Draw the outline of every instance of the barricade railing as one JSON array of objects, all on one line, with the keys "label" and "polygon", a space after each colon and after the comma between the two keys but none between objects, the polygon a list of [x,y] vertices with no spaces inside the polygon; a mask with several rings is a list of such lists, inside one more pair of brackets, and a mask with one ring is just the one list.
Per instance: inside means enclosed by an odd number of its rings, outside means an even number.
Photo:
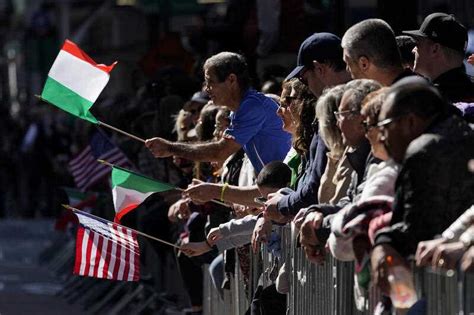
[{"label": "barricade railing", "polygon": [[[373,288],[369,293],[371,298],[364,311],[358,311],[354,302],[354,264],[338,261],[328,254],[323,265],[316,265],[308,262],[302,249],[298,247],[295,235],[290,226],[275,228],[281,237],[281,259],[278,268],[286,261],[289,278],[289,292],[287,296],[288,315],[371,315],[381,294]],[[426,300],[427,308],[426,314],[435,315],[461,314],[466,315],[474,314],[474,274],[461,274],[453,271],[440,273],[429,268],[415,270],[415,282],[419,297]],[[267,277],[273,266],[273,260],[272,255],[264,245],[259,253],[251,253],[251,262],[252,266],[250,283],[252,287],[249,296],[245,295],[243,288],[240,270],[236,266],[235,281],[230,296],[233,307],[233,312],[224,314],[244,314],[253,295],[262,272],[265,274],[262,276],[264,288],[273,282]],[[208,315],[219,313],[204,313]]]}]

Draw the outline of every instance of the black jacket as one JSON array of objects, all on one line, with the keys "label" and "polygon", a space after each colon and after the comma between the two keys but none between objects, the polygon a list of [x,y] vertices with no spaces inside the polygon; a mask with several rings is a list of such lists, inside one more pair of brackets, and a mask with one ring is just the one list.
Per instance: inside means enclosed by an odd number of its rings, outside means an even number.
[{"label": "black jacket", "polygon": [[441,233],[466,210],[474,203],[474,175],[468,169],[468,161],[474,158],[474,132],[465,121],[454,115],[434,122],[425,133],[411,142],[407,150],[403,164],[395,187],[396,193],[392,220],[390,226],[379,231],[376,237],[376,244],[387,243],[391,245],[405,257],[415,253],[417,245],[420,241],[431,239],[436,235]]}]

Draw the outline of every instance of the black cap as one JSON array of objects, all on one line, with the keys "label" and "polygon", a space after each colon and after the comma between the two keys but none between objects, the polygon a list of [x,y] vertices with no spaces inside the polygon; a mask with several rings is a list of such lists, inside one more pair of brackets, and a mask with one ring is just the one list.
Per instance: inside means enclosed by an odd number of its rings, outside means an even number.
[{"label": "black cap", "polygon": [[315,33],[306,39],[301,45],[298,54],[296,68],[286,77],[286,81],[297,76],[305,66],[311,66],[314,60],[321,62],[328,59],[335,59],[340,56],[341,61],[343,55],[341,45],[341,39],[335,35],[330,33],[326,33]]},{"label": "black cap", "polygon": [[410,36],[427,38],[444,46],[448,47],[457,51],[464,52],[467,46],[468,37],[467,34],[467,29],[451,15],[443,13],[432,13],[425,18],[419,30],[403,31],[403,34],[412,35]]}]

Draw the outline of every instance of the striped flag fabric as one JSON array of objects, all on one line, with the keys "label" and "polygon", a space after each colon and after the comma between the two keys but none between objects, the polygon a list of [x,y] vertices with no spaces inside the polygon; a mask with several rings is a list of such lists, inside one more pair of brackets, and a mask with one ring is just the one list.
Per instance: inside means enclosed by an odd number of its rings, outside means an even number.
[{"label": "striped flag fabric", "polygon": [[95,124],[99,122],[89,111],[108,82],[110,77],[110,73],[116,64],[116,62],[109,66],[98,64],[83,51],[73,42],[66,40],[50,70],[41,95],[42,99],[71,114]]},{"label": "striped flag fabric", "polygon": [[113,189],[112,187],[113,200],[116,214],[115,218],[115,222],[119,222],[122,217],[137,207],[147,198],[154,193],[170,191],[177,188],[169,184],[158,181],[145,176],[117,166],[113,166],[111,178]]},{"label": "striped flag fabric", "polygon": [[92,137],[88,146],[69,162],[69,169],[74,179],[76,185],[81,191],[85,191],[109,174],[111,171],[109,166],[97,162],[98,159],[106,160],[113,164],[120,166],[125,166],[130,165],[129,161],[122,151],[109,140],[105,135],[100,132],[96,132]]},{"label": "striped flag fabric", "polygon": [[139,247],[137,239],[137,233],[133,230],[117,224],[94,216],[87,213],[74,211],[74,214],[78,217],[79,225],[77,232],[75,261],[73,273],[77,275],[105,279],[125,281],[138,281],[140,268],[139,255]]}]

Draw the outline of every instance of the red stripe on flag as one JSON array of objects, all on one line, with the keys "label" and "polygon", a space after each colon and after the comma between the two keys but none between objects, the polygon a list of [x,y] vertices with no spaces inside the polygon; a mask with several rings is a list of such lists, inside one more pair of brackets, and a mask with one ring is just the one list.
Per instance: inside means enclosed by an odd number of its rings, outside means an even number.
[{"label": "red stripe on flag", "polygon": [[97,247],[95,260],[94,265],[94,277],[102,278],[100,277],[99,276],[99,265],[102,255],[102,249],[103,241],[103,237],[99,237],[96,245]]},{"label": "red stripe on flag", "polygon": [[90,267],[91,256],[92,250],[93,238],[95,234],[93,231],[90,231],[88,240],[87,240],[85,256],[86,266],[84,271],[84,275],[89,275],[90,273]]},{"label": "red stripe on flag", "polygon": [[120,212],[116,213],[116,215],[113,222],[120,223],[120,221],[123,217],[124,216],[134,209],[138,207],[139,204],[132,204],[127,207],[123,208]]},{"label": "red stripe on flag", "polygon": [[108,66],[103,64],[98,64],[89,56],[83,51],[74,43],[72,41],[66,40],[62,48],[62,50],[63,50],[84,61],[101,70],[107,73],[110,73],[117,63],[117,61]]},{"label": "red stripe on flag", "polygon": [[84,235],[84,230],[83,228],[79,226],[77,232],[76,237],[76,241],[75,262],[73,272],[74,274],[79,275],[80,273],[80,268],[83,256],[82,253],[82,247]]},{"label": "red stripe on flag", "polygon": [[[130,271],[130,268],[128,262],[127,264],[124,264],[123,280],[128,280],[128,276]],[[125,251],[125,261],[130,261],[131,252],[132,251],[129,250]],[[127,231],[121,227],[120,227],[122,230],[122,234],[126,240],[127,235]],[[131,248],[133,248],[132,246]]]}]

